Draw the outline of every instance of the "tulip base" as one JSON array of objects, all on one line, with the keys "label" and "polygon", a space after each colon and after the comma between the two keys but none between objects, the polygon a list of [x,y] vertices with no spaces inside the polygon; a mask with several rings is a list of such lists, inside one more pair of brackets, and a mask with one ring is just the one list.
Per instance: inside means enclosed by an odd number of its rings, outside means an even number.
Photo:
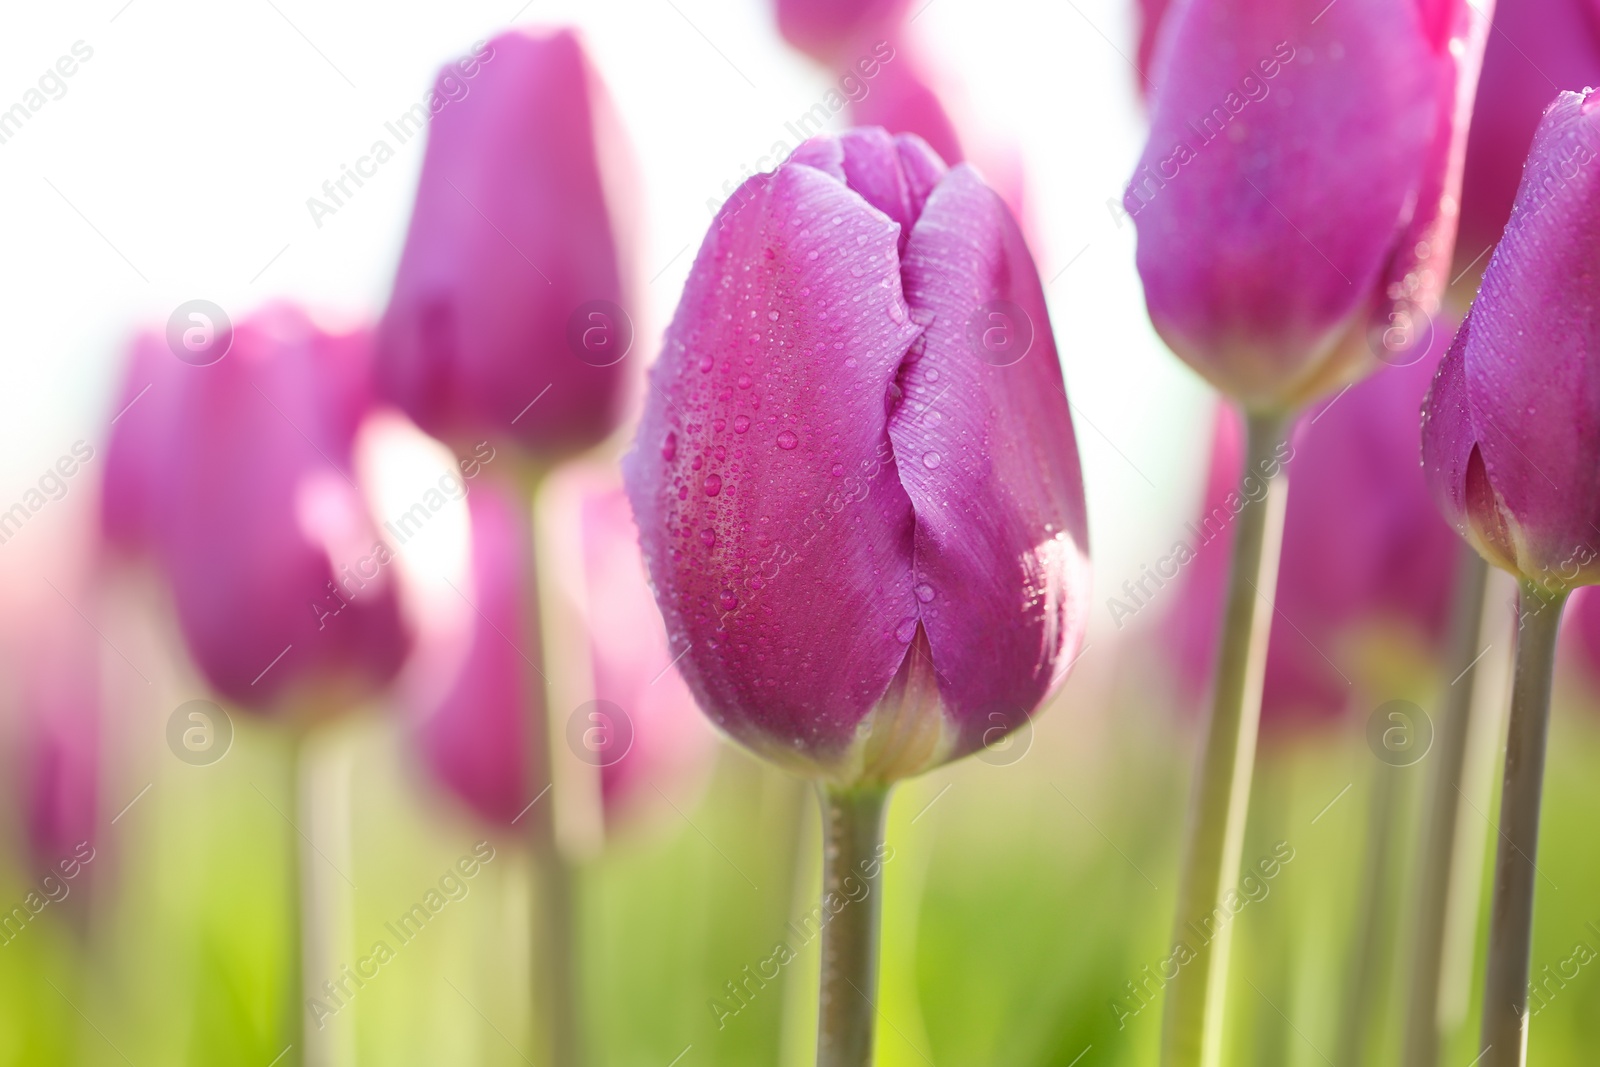
[{"label": "tulip base", "polygon": [[[845,789],[819,785],[824,853],[822,913],[828,920],[822,931],[817,1067],[867,1067],[873,1060],[881,916],[882,849],[889,791],[886,785]],[[843,902],[836,912],[834,902]]]},{"label": "tulip base", "polygon": [[1161,1055],[1162,1067],[1217,1067],[1221,1060],[1222,1006],[1232,926],[1217,921],[1219,903],[1238,875],[1241,858],[1260,714],[1260,703],[1288,487],[1280,453],[1289,421],[1286,415],[1251,413],[1246,419],[1246,457],[1240,483],[1268,481],[1265,497],[1241,491],[1242,498],[1253,499],[1237,516],[1225,613],[1210,716],[1195,784],[1187,845],[1181,876],[1174,939],[1181,965],[1175,978],[1167,984]]},{"label": "tulip base", "polygon": [[1519,603],[1515,671],[1505,765],[1485,986],[1480,1060],[1483,1067],[1521,1067],[1526,1061],[1531,941],[1538,836],[1554,662],[1560,618],[1567,594],[1548,592],[1524,580]]},{"label": "tulip base", "polygon": [[[1454,886],[1457,829],[1466,800],[1462,791],[1472,732],[1472,714],[1487,581],[1487,563],[1474,551],[1463,545],[1454,586],[1447,669],[1450,680],[1438,729],[1423,826],[1419,872],[1410,927],[1408,1007],[1405,1014],[1405,1063],[1410,1067],[1437,1067],[1442,1037],[1440,1022],[1444,982],[1443,959],[1452,894],[1463,890]],[[1475,878],[1470,891],[1478,891]]]}]

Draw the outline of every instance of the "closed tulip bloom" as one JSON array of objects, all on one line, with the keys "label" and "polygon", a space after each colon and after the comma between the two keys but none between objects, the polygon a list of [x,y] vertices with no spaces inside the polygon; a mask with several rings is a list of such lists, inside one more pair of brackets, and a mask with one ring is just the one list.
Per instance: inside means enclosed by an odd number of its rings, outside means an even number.
[{"label": "closed tulip bloom", "polygon": [[1600,261],[1600,178],[1592,161],[1600,148],[1594,94],[1562,93],[1546,112],[1535,136],[1514,210],[1487,268],[1481,290],[1439,371],[1425,406],[1422,440],[1424,466],[1434,497],[1447,519],[1491,563],[1553,592],[1600,581],[1600,390],[1600,360],[1590,318],[1596,297],[1594,265]]},{"label": "closed tulip bloom", "polygon": [[[1384,369],[1342,395],[1293,437],[1288,462],[1295,488],[1288,505],[1262,701],[1262,726],[1299,725],[1341,717],[1354,699],[1397,684],[1400,671],[1426,681],[1443,654],[1457,545],[1449,525],[1441,521],[1416,462],[1416,414],[1448,335],[1439,334],[1434,352],[1408,366]],[[1204,692],[1213,670],[1233,526],[1231,494],[1236,494],[1242,444],[1236,413],[1219,406],[1204,514],[1191,530],[1198,545],[1168,620],[1181,678],[1194,696]]]},{"label": "closed tulip bloom", "polygon": [[1138,230],[1137,261],[1152,322],[1168,345],[1213,385],[1254,412],[1288,411],[1369,371],[1378,359],[1404,363],[1403,352],[1425,339],[1448,275],[1467,122],[1487,18],[1464,0],[1262,4],[1247,0],[1195,0],[1172,9],[1156,41],[1151,137],[1123,201]]},{"label": "closed tulip bloom", "polygon": [[788,44],[831,66],[845,57],[849,50],[874,36],[890,32],[899,25],[909,6],[909,0],[776,0],[778,27]]},{"label": "closed tulip bloom", "polygon": [[1457,256],[1461,270],[1486,262],[1486,252],[1498,241],[1513,204],[1533,135],[1543,113],[1557,89],[1575,90],[1600,82],[1600,11],[1588,0],[1524,0],[1500,5],[1494,16],[1494,32],[1488,37],[1467,146]]},{"label": "closed tulip bloom", "polygon": [[389,550],[379,538],[354,472],[352,450],[356,431],[370,408],[370,336],[364,332],[328,334],[293,307],[273,307],[236,326],[228,355],[208,367],[183,367],[163,408],[172,418],[159,459],[159,480],[153,495],[158,559],[171,583],[180,626],[189,649],[209,682],[224,696],[247,707],[269,709],[316,686],[328,696],[355,697],[389,682],[406,656],[410,639],[401,615]]},{"label": "closed tulip bloom", "polygon": [[628,371],[624,360],[632,337],[628,292],[625,147],[600,80],[572,31],[536,34],[518,30],[500,35],[469,57],[441,71],[417,196],[392,296],[378,336],[381,389],[425,431],[455,445],[489,438],[547,458],[589,447],[608,435],[621,416]]},{"label": "closed tulip bloom", "polygon": [[[587,477],[572,488],[573,514],[562,516],[577,523],[583,552],[577,580],[587,605],[589,660],[593,669],[594,735],[584,758],[598,764],[606,821],[623,818],[652,787],[689,777],[709,752],[711,738],[670,661],[664,627],[650,593],[632,519],[620,488]],[[529,509],[518,496],[488,482],[473,489],[468,501],[472,525],[473,610],[465,655],[446,693],[424,711],[417,738],[422,757],[441,783],[486,821],[509,825],[544,786],[527,782],[527,724],[543,718],[528,712],[545,701],[544,686],[523,655],[534,656],[540,639],[527,599],[533,592],[528,571]]]},{"label": "closed tulip bloom", "polygon": [[1062,680],[1083,636],[1088,576],[1083,495],[1069,411],[1038,275],[1015,222],[999,197],[965,164],[949,170],[918,138],[862,129],[809,140],[772,174],[750,179],[723,208],[699,252],[657,364],[641,427],[623,472],[678,665],[702,708],[726,732],[773,760],[837,785],[887,783],[973,751],[1026,719]]},{"label": "closed tulip bloom", "polygon": [[467,498],[471,524],[472,611],[467,616],[466,650],[450,686],[424,710],[417,734],[419,753],[438,780],[486,821],[509,826],[535,794],[527,782],[528,723],[543,722],[544,686],[531,665],[540,652],[537,615],[526,602],[532,596],[530,507],[522,496],[487,481],[474,487]]}]

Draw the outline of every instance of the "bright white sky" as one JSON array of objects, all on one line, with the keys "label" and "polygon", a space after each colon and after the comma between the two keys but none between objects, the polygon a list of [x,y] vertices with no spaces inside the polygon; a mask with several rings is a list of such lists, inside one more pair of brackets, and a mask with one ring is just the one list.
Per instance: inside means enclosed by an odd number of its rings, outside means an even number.
[{"label": "bright white sky", "polygon": [[[384,132],[381,127],[425,94],[437,65],[512,23],[580,25],[619,106],[644,170],[649,321],[639,323],[641,343],[655,346],[708,221],[705,202],[784,134],[783,125],[815,104],[829,86],[828,74],[781,42],[767,0],[534,0],[519,11],[520,0],[344,0],[83,0],[67,4],[7,4],[0,14],[0,111],[15,103],[79,40],[94,53],[15,137],[0,146],[0,202],[6,206],[0,276],[0,501],[11,502],[79,437],[101,446],[120,343],[138,323],[163,323],[177,304],[203,296],[239,318],[268,298],[291,297],[338,316],[376,316],[387,294],[422,154],[421,138],[408,143],[339,213],[314,226],[305,202]],[[1192,508],[1208,425],[1200,383],[1165,351],[1148,326],[1134,268],[1132,225],[1116,226],[1106,201],[1119,195],[1145,134],[1134,92],[1132,0],[931,0],[914,21],[914,34],[965,97],[957,113],[1021,144],[1030,182],[1037,247],[1085,460],[1097,578],[1095,626],[1105,625],[1104,597],[1169,547]],[[0,582],[18,578],[7,561],[21,557],[6,549]]]}]

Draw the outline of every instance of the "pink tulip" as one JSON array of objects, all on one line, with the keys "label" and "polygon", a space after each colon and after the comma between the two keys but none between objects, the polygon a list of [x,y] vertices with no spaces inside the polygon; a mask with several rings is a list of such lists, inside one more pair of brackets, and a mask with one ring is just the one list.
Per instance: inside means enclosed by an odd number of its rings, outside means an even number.
[{"label": "pink tulip", "polygon": [[1151,138],[1123,201],[1139,233],[1137,260],[1152,321],[1170,348],[1218,388],[1254,411],[1289,410],[1370,370],[1376,359],[1403,363],[1411,346],[1424,343],[1448,276],[1464,140],[1487,19],[1461,0],[1417,4],[1380,0],[1340,0],[1339,4],[1264,4],[1250,0],[1193,0],[1172,9],[1157,41]]},{"label": "pink tulip", "polygon": [[1487,257],[1482,255],[1498,241],[1513,204],[1528,151],[1541,116],[1557,89],[1575,90],[1600,82],[1600,10],[1589,0],[1524,0],[1500,5],[1487,43],[1467,147],[1457,258],[1464,270],[1475,262],[1481,268]]},{"label": "pink tulip", "polygon": [[385,684],[400,667],[408,649],[388,549],[381,544],[352,470],[354,434],[370,407],[370,339],[365,333],[327,334],[296,309],[279,305],[235,326],[230,350],[219,362],[158,375],[150,394],[120,419],[156,417],[167,424],[147,437],[130,429],[112,442],[107,478],[131,477],[131,486],[106,486],[108,500],[128,489],[146,496],[142,509],[157,559],[172,584],[180,628],[200,669],[223,696],[250,708],[269,709],[313,686],[336,685],[342,698]]},{"label": "pink tulip", "polygon": [[35,864],[43,869],[71,859],[81,843],[96,841],[100,728],[99,643],[94,631],[75,615],[65,611],[59,618],[49,619],[31,641],[19,666],[22,732],[20,750],[28,840]]},{"label": "pink tulip", "polygon": [[1600,181],[1594,161],[1600,145],[1594,94],[1562,93],[1547,110],[1535,136],[1513,214],[1488,265],[1479,295],[1439,370],[1425,406],[1422,440],[1425,470],[1436,501],[1448,520],[1490,562],[1552,591],[1600,582],[1596,545],[1600,538],[1600,393],[1594,386],[1600,371],[1590,312],[1596,298],[1594,264],[1600,261]]},{"label": "pink tulip", "polygon": [[776,0],[778,25],[781,33],[789,44],[826,64],[835,65],[847,57],[850,49],[875,36],[881,36],[898,27],[909,8],[910,0]]},{"label": "pink tulip", "polygon": [[1582,665],[1591,684],[1600,680],[1600,595],[1588,587],[1576,591],[1569,600],[1564,613],[1563,635],[1568,647]]},{"label": "pink tulip", "polygon": [[[631,517],[620,489],[588,477],[576,483],[572,494],[582,547],[580,586],[587,605],[595,709],[575,708],[583,759],[598,764],[607,823],[622,820],[660,786],[689,777],[707,756],[712,738],[694,711],[692,698],[671,666],[664,627],[651,599]],[[470,493],[474,589],[467,653],[446,694],[424,710],[417,737],[423,758],[442,783],[485,820],[508,825],[544,785],[529,789],[526,770],[528,709],[544,701],[544,686],[527,661],[537,656],[539,638],[528,605],[528,507],[490,482]],[[561,716],[558,731],[571,724]]]},{"label": "pink tulip", "polygon": [[1069,412],[1038,275],[1015,222],[999,197],[965,164],[949,170],[918,138],[862,129],[807,141],[773,173],[749,179],[721,211],[697,257],[653,375],[642,424],[623,471],[675,656],[700,705],[720,728],[769,758],[836,783],[887,782],[973,751],[1023,722],[1062,680],[1083,636],[1088,575],[1083,495]]},{"label": "pink tulip", "polygon": [[915,50],[902,40],[892,46],[892,59],[875,66],[877,71],[871,79],[861,81],[866,94],[850,102],[850,114],[853,124],[860,126],[879,126],[894,134],[907,133],[920,137],[935,153],[952,166],[963,161],[965,157],[955,126],[922,69]]},{"label": "pink tulip", "polygon": [[620,157],[626,152],[606,95],[576,36],[569,30],[540,35],[514,30],[500,35],[470,58],[442,70],[414,212],[391,299],[378,338],[381,387],[424,430],[448,442],[507,441],[546,457],[591,447],[613,429],[622,413],[632,335],[623,241],[628,235],[617,213],[629,204]]},{"label": "pink tulip", "polygon": [[[1457,547],[1449,527],[1440,521],[1416,462],[1416,414],[1447,336],[1440,333],[1433,352],[1409,366],[1386,369],[1349,389],[1298,430],[1287,462],[1296,488],[1289,501],[1263,695],[1263,724],[1291,724],[1336,717],[1383,680],[1363,675],[1355,647],[1381,641],[1388,650],[1413,649],[1435,659],[1442,656]],[[1204,510],[1186,543],[1201,542],[1185,573],[1167,623],[1182,680],[1196,698],[1210,685],[1233,530],[1231,493],[1237,498],[1242,443],[1239,420],[1233,409],[1220,405]]]}]

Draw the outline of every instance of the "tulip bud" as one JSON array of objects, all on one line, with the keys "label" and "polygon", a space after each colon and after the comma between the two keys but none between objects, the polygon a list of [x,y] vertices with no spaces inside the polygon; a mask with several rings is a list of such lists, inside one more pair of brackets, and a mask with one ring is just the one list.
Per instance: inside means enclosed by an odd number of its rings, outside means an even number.
[{"label": "tulip bud", "polygon": [[1466,151],[1456,273],[1483,267],[1510,214],[1534,132],[1553,92],[1560,88],[1574,89],[1600,83],[1600,19],[1589,0],[1521,0],[1499,6],[1486,47]]},{"label": "tulip bud", "polygon": [[[1262,700],[1263,727],[1332,719],[1347,711],[1353,698],[1396,687],[1401,673],[1428,680],[1444,649],[1457,548],[1448,525],[1440,521],[1416,462],[1415,416],[1446,338],[1442,331],[1432,353],[1408,366],[1385,369],[1348,390],[1299,428],[1284,456],[1296,488],[1288,504]],[[1238,495],[1242,445],[1238,417],[1230,407],[1219,406],[1204,512],[1184,540],[1194,550],[1167,624],[1182,683],[1197,698],[1209,685],[1216,655],[1221,606],[1237,510],[1261,504]]]},{"label": "tulip bud", "polygon": [[378,336],[380,388],[426,432],[456,445],[490,438],[547,458],[589,447],[609,434],[621,416],[633,330],[628,308],[628,260],[624,253],[622,139],[602,85],[572,31],[540,36],[517,30],[496,37],[470,59],[441,72],[416,201],[393,293]]},{"label": "tulip bud", "polygon": [[1600,179],[1594,162],[1600,140],[1594,108],[1600,96],[1563,92],[1548,108],[1535,135],[1513,212],[1486,270],[1481,290],[1436,376],[1423,411],[1422,450],[1426,475],[1439,508],[1462,536],[1491,563],[1555,593],[1600,579],[1600,393],[1595,389],[1600,363],[1592,322],[1600,248]]},{"label": "tulip bud", "polygon": [[[351,463],[354,436],[370,405],[370,339],[366,333],[326,334],[296,309],[275,306],[236,326],[226,357],[208,366],[185,366],[157,386],[172,391],[149,410],[169,420],[157,451],[145,457],[154,553],[171,583],[181,631],[199,667],[219,693],[249,708],[271,708],[311,686],[339,685],[341,699],[388,683],[409,649],[389,551],[378,537]],[[137,469],[132,459],[127,467],[108,461],[108,471]]]},{"label": "tulip bud", "polygon": [[1487,19],[1462,0],[1426,4],[1380,0],[1262,5],[1235,0],[1192,0],[1167,14],[1154,56],[1151,136],[1123,202],[1139,229],[1137,260],[1153,325],[1176,354],[1222,391],[1255,412],[1288,411],[1369,371],[1376,361],[1407,362],[1414,345],[1426,345],[1450,264],[1463,145]]},{"label": "tulip bud", "polygon": [[[623,818],[659,786],[692,775],[708,754],[711,737],[695,713],[692,698],[670,663],[665,630],[650,595],[631,517],[619,487],[595,480],[562,478],[574,507],[560,519],[574,521],[582,547],[578,583],[587,606],[589,660],[593,669],[594,722],[576,708],[579,756],[597,767],[607,823]],[[446,694],[424,711],[417,738],[423,757],[440,781],[485,820],[509,825],[544,785],[527,783],[526,723],[544,721],[528,712],[545,701],[545,689],[522,656],[535,656],[540,640],[529,605],[529,508],[520,498],[490,483],[474,489],[468,500],[472,523],[473,606],[466,654]],[[596,744],[588,744],[593,729],[606,731]]]},{"label": "tulip bud", "polygon": [[776,0],[779,31],[789,44],[821,62],[832,65],[846,58],[849,49],[876,35],[887,34],[899,25],[909,7],[909,0]]},{"label": "tulip bud", "polygon": [[1019,229],[1000,198],[965,164],[949,170],[918,138],[863,129],[807,141],[773,173],[749,179],[721,210],[696,259],[652,379],[642,424],[623,469],[648,565],[680,668],[702,708],[720,728],[774,761],[838,784],[890,782],[968,753],[1021,724],[1061,682],[1083,636],[1088,578],[1084,505],[1075,441],[1041,286]]}]

